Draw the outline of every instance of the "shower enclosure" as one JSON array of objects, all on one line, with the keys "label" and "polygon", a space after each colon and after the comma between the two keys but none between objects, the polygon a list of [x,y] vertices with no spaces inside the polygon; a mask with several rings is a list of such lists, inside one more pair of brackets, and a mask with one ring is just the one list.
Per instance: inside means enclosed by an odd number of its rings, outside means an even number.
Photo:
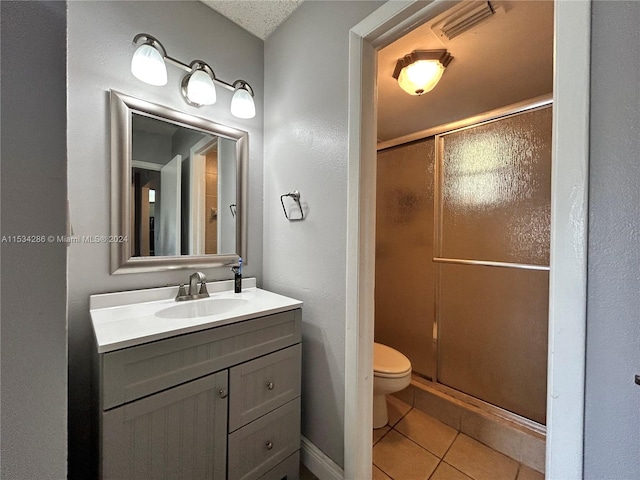
[{"label": "shower enclosure", "polygon": [[377,196],[375,340],[400,350],[411,360],[415,374],[540,424],[545,424],[551,165],[551,104],[507,115],[378,152]]}]

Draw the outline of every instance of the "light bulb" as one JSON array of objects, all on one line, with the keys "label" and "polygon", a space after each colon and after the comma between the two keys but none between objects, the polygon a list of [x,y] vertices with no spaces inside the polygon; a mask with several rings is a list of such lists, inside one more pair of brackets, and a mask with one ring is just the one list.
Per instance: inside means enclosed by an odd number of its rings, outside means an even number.
[{"label": "light bulb", "polygon": [[239,87],[235,92],[232,98],[230,110],[233,115],[238,118],[247,119],[255,117],[256,112],[255,109],[255,104],[251,93],[243,87]]},{"label": "light bulb", "polygon": [[134,76],[145,83],[156,86],[162,86],[167,84],[167,72],[164,60],[160,52],[154,46],[147,44],[142,44],[134,53],[131,64],[131,71]]},{"label": "light bulb", "polygon": [[431,91],[436,85],[444,73],[444,67],[438,60],[419,60],[402,69],[398,78],[398,82],[401,88],[412,95],[419,95]]},{"label": "light bulb", "polygon": [[215,103],[217,98],[215,86],[209,74],[203,70],[195,70],[190,76],[186,88],[186,95],[191,103],[199,105],[210,105]]}]

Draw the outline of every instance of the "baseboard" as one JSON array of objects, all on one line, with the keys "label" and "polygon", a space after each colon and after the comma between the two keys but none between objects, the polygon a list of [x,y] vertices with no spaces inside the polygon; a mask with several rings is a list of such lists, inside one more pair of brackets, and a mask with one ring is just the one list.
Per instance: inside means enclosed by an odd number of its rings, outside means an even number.
[{"label": "baseboard", "polygon": [[332,460],[314,444],[305,437],[301,435],[301,462],[320,480],[344,480],[344,470]]}]

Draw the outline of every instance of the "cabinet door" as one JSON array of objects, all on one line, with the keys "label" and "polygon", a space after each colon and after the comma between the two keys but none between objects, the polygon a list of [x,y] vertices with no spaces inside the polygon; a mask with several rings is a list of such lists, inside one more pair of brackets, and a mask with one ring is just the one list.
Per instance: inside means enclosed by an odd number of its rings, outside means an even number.
[{"label": "cabinet door", "polygon": [[102,413],[102,446],[101,471],[103,479],[131,480],[148,479],[225,479],[226,473],[227,399],[228,378],[225,370]]}]

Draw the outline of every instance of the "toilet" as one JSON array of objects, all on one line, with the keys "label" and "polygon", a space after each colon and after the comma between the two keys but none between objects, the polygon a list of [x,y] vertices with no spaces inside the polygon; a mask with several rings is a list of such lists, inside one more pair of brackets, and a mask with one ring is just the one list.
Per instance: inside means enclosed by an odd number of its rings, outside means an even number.
[{"label": "toilet", "polygon": [[405,388],[410,384],[411,378],[411,362],[407,357],[398,351],[388,346],[378,343],[374,343],[374,352],[373,359],[374,369],[373,392],[373,428],[380,428],[385,426],[388,422],[388,416],[386,399],[386,395],[392,393],[397,392]]}]

